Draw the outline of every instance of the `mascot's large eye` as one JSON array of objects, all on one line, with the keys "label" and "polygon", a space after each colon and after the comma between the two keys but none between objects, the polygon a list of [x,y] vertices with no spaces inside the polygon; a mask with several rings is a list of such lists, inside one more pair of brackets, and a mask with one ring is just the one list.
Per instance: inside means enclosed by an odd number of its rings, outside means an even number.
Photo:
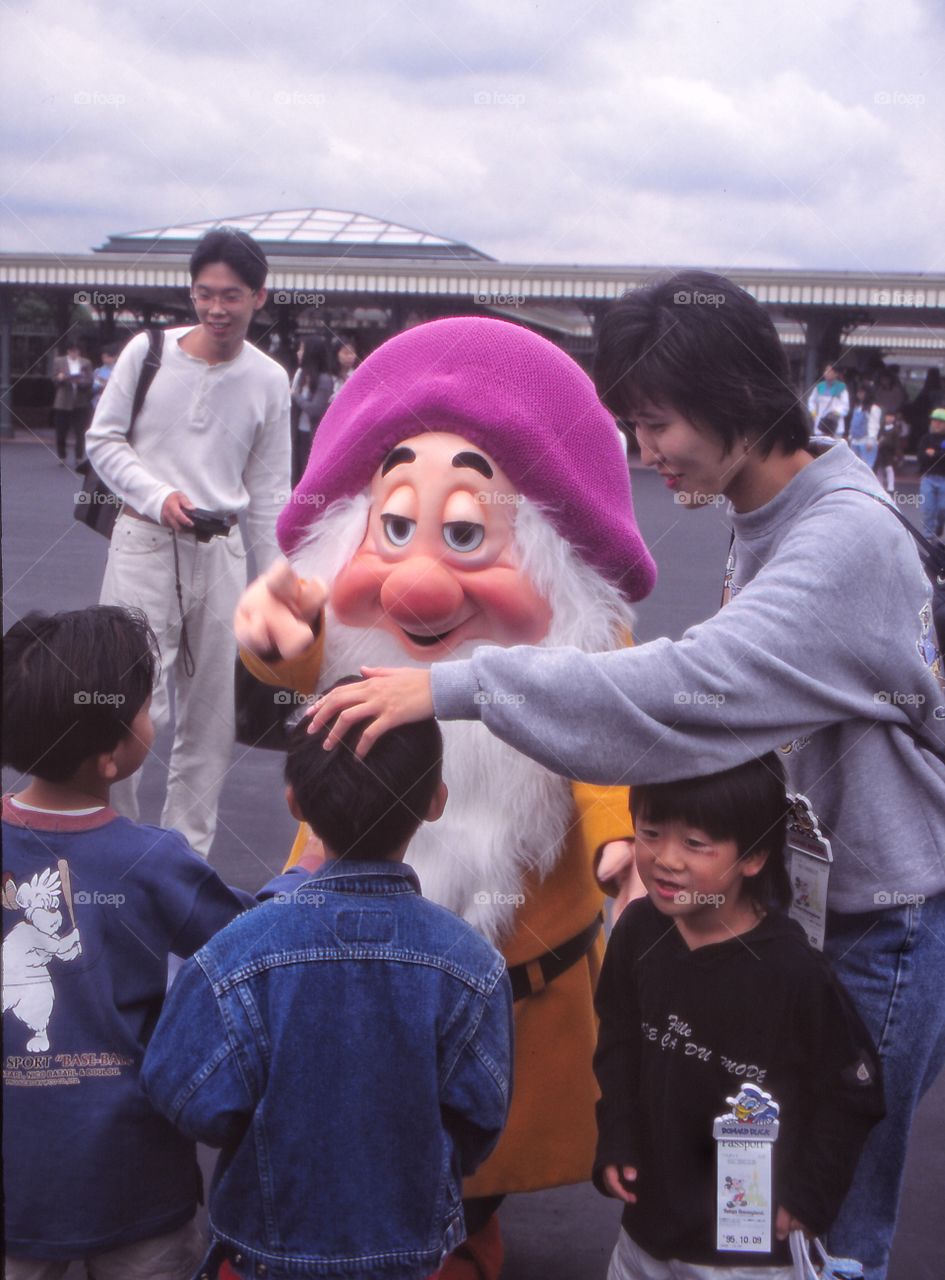
[{"label": "mascot's large eye", "polygon": [[382,514],[381,519],[385,534],[389,542],[396,547],[402,547],[409,543],[416,529],[416,522],[406,517],[394,514]]},{"label": "mascot's large eye", "polygon": [[459,552],[470,552],[476,550],[481,544],[484,538],[485,532],[484,526],[476,522],[460,521],[453,521],[443,525],[443,538],[450,549]]}]

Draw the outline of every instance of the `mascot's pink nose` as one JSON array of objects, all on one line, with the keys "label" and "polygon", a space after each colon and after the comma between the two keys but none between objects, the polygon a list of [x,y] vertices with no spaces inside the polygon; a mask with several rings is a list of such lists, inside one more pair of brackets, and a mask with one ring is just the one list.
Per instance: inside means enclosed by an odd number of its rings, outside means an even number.
[{"label": "mascot's pink nose", "polygon": [[439,561],[423,556],[413,556],[392,568],[381,589],[380,596],[383,609],[396,623],[408,631],[422,630],[437,633],[447,630],[456,624],[465,598],[464,590],[451,571]]}]

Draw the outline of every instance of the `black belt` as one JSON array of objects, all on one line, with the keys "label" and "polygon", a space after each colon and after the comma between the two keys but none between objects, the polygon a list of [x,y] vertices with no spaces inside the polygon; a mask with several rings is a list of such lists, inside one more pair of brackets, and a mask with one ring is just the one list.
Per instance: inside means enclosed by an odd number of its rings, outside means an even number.
[{"label": "black belt", "polygon": [[589,952],[597,937],[603,922],[603,915],[598,915],[585,929],[556,948],[550,950],[533,960],[508,968],[514,1001],[537,994]]}]

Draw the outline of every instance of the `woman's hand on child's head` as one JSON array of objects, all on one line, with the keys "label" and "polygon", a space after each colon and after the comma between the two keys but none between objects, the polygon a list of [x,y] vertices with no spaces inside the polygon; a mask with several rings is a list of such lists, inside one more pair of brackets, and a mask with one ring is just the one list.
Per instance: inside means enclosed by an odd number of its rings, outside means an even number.
[{"label": "woman's hand on child's head", "polygon": [[813,1234],[806,1226],[792,1215],[788,1209],[778,1206],[775,1222],[775,1235],[778,1240],[786,1240],[792,1230],[799,1230],[810,1239]]},{"label": "woman's hand on child's head", "polygon": [[362,759],[382,734],[401,725],[433,718],[434,714],[430,673],[428,669],[371,668],[362,666],[363,681],[338,686],[315,702],[308,731],[313,734],[330,722],[335,721],[323,744],[325,749],[333,749],[355,725],[368,721],[358,742],[356,754]]},{"label": "woman's hand on child's head", "polygon": [[636,1203],[637,1199],[636,1195],[627,1188],[626,1183],[635,1181],[637,1177],[637,1169],[628,1165],[621,1166],[613,1165],[606,1165],[603,1171],[603,1181],[609,1195],[631,1204]]},{"label": "woman's hand on child's head", "polygon": [[327,597],[327,588],[320,579],[303,580],[297,576],[288,561],[280,559],[264,574],[254,580],[242,594],[234,616],[234,629],[238,643],[244,648],[257,655],[266,656],[275,652],[282,658],[295,658],[311,646],[313,639],[311,624],[318,617]]}]

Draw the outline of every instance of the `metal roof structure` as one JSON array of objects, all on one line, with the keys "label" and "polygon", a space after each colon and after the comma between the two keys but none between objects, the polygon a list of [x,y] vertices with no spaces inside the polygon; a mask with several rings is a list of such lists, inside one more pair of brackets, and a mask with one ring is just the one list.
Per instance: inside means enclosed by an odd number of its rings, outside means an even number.
[{"label": "metal roof structure", "polygon": [[[364,298],[388,296],[461,299],[480,305],[514,308],[536,303],[605,303],[672,271],[671,267],[508,264],[486,259],[462,261],[425,260],[417,256],[386,262],[362,246],[360,254],[340,254],[331,262],[315,262],[301,253],[270,261],[269,292],[355,294]],[[945,318],[945,273],[899,273],[730,268],[724,273],[770,309],[857,309],[913,325],[941,324]],[[149,288],[189,288],[188,250],[180,245],[156,250],[143,242],[131,251],[100,251],[90,254],[0,253],[0,285],[61,286],[108,291]]]},{"label": "metal roof structure", "polygon": [[[542,330],[577,358],[589,358],[596,325],[614,299],[675,271],[668,265],[501,263],[463,242],[361,213],[317,208],[262,212],[114,234],[95,251],[86,253],[0,253],[0,393],[10,386],[16,309],[23,295],[36,294],[52,307],[61,333],[70,325],[71,309],[81,305],[106,341],[117,331],[169,320],[180,323],[191,314],[189,260],[196,241],[208,231],[226,224],[249,232],[263,247],[269,259],[268,296],[259,320],[287,347],[296,331],[324,324],[369,331],[374,341],[424,319],[457,314],[493,314]],[[945,273],[745,268],[725,267],[723,274],[754,296],[768,312],[800,369],[798,382],[808,386],[831,351],[864,348],[907,355],[914,366],[939,364],[945,351]],[[9,428],[10,397],[0,394],[0,433]],[[692,305],[714,305],[696,293]]]},{"label": "metal roof structure", "polygon": [[338,256],[357,251],[372,257],[454,258],[488,260],[488,256],[464,243],[357,212],[314,208],[242,214],[230,217],[112,234],[96,253],[129,252],[145,249],[149,252],[176,253],[188,251],[206,232],[225,226],[248,232],[262,245],[268,256]]}]

